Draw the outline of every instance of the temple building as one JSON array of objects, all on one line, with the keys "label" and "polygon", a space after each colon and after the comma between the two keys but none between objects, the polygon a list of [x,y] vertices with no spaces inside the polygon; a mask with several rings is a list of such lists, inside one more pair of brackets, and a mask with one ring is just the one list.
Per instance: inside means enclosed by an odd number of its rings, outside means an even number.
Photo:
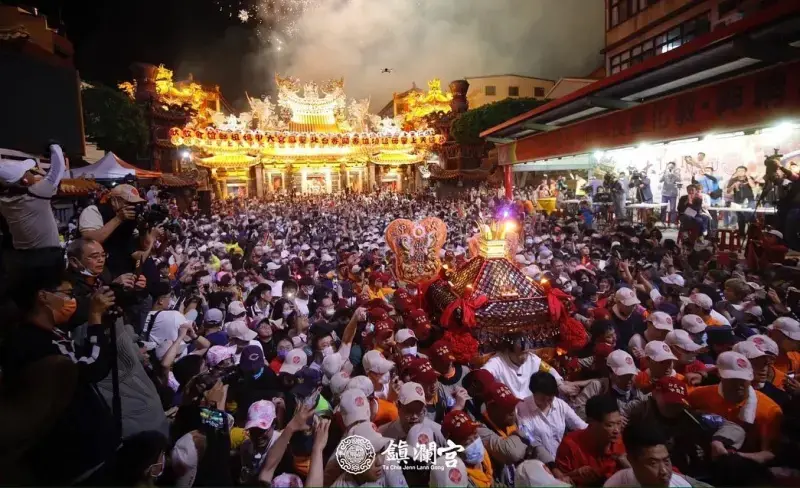
[{"label": "temple building", "polygon": [[[269,97],[248,99],[250,111],[237,115],[227,115],[218,109],[209,111],[208,115],[194,117],[182,126],[169,129],[169,142],[183,154],[190,154],[194,164],[209,169],[214,191],[219,196],[240,195],[261,196],[282,192],[309,193],[328,193],[341,191],[362,192],[374,187],[383,187],[396,191],[413,190],[421,181],[417,167],[429,158],[433,149],[444,142],[444,137],[422,122],[414,123],[403,114],[384,118],[369,113],[369,99],[348,100],[344,91],[344,79],[332,80],[318,85],[312,81],[302,85],[298,79],[276,77],[277,99],[274,103]],[[430,102],[447,105],[446,95],[440,92],[428,100],[423,96],[414,102],[415,114],[432,113],[426,107]]]}]

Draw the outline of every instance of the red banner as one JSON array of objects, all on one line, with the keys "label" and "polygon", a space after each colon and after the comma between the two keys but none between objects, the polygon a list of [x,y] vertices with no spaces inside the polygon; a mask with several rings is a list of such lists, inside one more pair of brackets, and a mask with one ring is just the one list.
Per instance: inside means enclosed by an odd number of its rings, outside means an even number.
[{"label": "red banner", "polygon": [[611,113],[548,132],[537,134],[498,148],[499,164],[538,160],[648,143],[701,136],[710,133],[728,132],[771,125],[783,119],[800,116],[800,77],[796,76],[800,62],[793,62],[684,92],[627,109]]}]

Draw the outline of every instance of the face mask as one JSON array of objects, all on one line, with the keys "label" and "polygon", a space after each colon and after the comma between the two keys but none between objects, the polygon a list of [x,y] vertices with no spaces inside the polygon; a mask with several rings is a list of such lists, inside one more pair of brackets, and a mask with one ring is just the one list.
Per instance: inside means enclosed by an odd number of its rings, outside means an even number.
[{"label": "face mask", "polygon": [[335,310],[333,309],[324,309],[323,311],[323,315],[326,317],[330,318],[331,317],[335,314]]},{"label": "face mask", "polygon": [[627,395],[628,394],[630,390],[625,390],[621,389],[615,385],[612,384],[611,386],[613,390],[619,394],[623,395]]},{"label": "face mask", "polygon": [[277,354],[279,359],[284,360],[287,355],[289,351],[285,350],[278,350]]},{"label": "face mask", "polygon": [[321,352],[323,357],[327,357],[335,352],[333,347],[329,345],[330,346],[326,346]]},{"label": "face mask", "polygon": [[283,315],[284,319],[288,317],[292,312],[291,310],[287,311],[283,311]]},{"label": "face mask", "polygon": [[386,372],[381,376],[379,380],[380,384],[385,385],[389,383],[390,379],[390,372]]},{"label": "face mask", "polygon": [[[82,269],[81,268],[80,274],[83,276],[92,277],[96,277],[99,275],[94,273],[85,268]],[[163,465],[162,468],[163,470]]]},{"label": "face mask", "polygon": [[403,355],[409,355],[416,356],[417,354],[417,346],[410,346],[412,347],[403,348],[402,351]]},{"label": "face mask", "polygon": [[61,307],[57,309],[52,309],[53,317],[56,324],[65,324],[72,317],[75,312],[77,308],[77,304],[76,299],[72,298],[73,299],[62,299],[63,301]]},{"label": "face mask", "polygon": [[484,447],[482,442],[480,438],[478,438],[465,448],[465,460],[467,464],[474,465],[478,465],[483,461],[484,457]]}]

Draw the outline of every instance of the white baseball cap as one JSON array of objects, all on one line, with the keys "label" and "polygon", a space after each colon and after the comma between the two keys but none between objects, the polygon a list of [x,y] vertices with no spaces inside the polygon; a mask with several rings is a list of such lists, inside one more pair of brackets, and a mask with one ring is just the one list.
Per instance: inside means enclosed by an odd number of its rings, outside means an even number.
[{"label": "white baseball cap", "polygon": [[770,355],[774,355],[775,356],[779,355],[779,348],[777,343],[769,337],[761,334],[757,334],[747,338],[747,342],[751,342],[755,344],[759,349]]},{"label": "white baseball cap", "polygon": [[667,331],[673,331],[673,321],[670,315],[664,312],[659,311],[655,311],[650,314],[647,319],[648,322],[651,322],[656,329]]},{"label": "white baseball cap", "polygon": [[403,405],[407,405],[410,403],[418,401],[419,402],[425,403],[424,389],[419,383],[411,382],[407,382],[402,385],[398,394],[398,402]]},{"label": "white baseball cap", "polygon": [[352,427],[349,432],[349,435],[357,435],[366,439],[371,443],[375,453],[383,453],[392,441],[389,438],[385,437],[375,430],[375,428],[371,422],[362,422]]},{"label": "white baseball cap", "polygon": [[606,363],[609,368],[615,375],[620,376],[631,374],[637,374],[638,370],[631,355],[622,350],[615,350],[608,355],[606,359]]},{"label": "white baseball cap", "polygon": [[358,421],[369,421],[371,416],[370,403],[363,391],[359,389],[347,389],[341,394],[339,407],[345,427],[349,426]]},{"label": "white baseball cap", "polygon": [[0,160],[0,182],[6,184],[12,184],[18,182],[24,176],[26,172],[36,166],[36,161],[32,159],[27,159],[22,161],[16,160],[4,160]]},{"label": "white baseball cap", "polygon": [[404,328],[397,331],[395,335],[395,341],[397,344],[401,344],[408,340],[412,338],[416,340],[416,334],[410,329]]},{"label": "white baseball cap", "polygon": [[681,322],[682,329],[692,334],[698,334],[703,332],[707,327],[707,325],[701,317],[697,315],[693,314],[687,314],[682,317]]},{"label": "white baseball cap", "polygon": [[376,350],[372,350],[363,355],[362,364],[365,371],[383,374],[389,371],[394,367],[394,363],[384,358],[380,352]]},{"label": "white baseball cap", "polygon": [[653,361],[658,362],[669,360],[677,360],[676,356],[672,352],[669,346],[665,342],[659,341],[652,341],[647,343],[644,351],[647,358]]},{"label": "white baseball cap", "polygon": [[680,274],[674,273],[661,278],[663,283],[664,283],[682,287],[684,286],[685,282],[684,278]]},{"label": "white baseball cap", "polygon": [[682,329],[675,329],[668,333],[665,339],[667,345],[677,347],[688,352],[695,352],[705,347],[694,342],[688,332]]},{"label": "white baseball cap", "polygon": [[783,239],[783,233],[777,230],[773,229],[769,230],[765,233],[773,235],[781,239]]},{"label": "white baseball cap", "polygon": [[300,348],[295,348],[288,353],[278,372],[294,374],[307,365],[307,354]]},{"label": "white baseball cap", "polygon": [[348,384],[350,380],[350,374],[345,371],[340,371],[333,375],[330,380],[330,387],[331,391],[334,396],[339,397],[347,388]]},{"label": "white baseball cap", "polygon": [[434,433],[428,423],[419,423],[414,425],[410,428],[406,438],[409,448],[415,451],[417,450],[418,446],[423,446],[428,447],[430,443],[435,441]]},{"label": "white baseball cap", "polygon": [[791,339],[796,341],[800,341],[800,322],[790,317],[780,317],[773,322],[768,328],[770,330],[778,330]]},{"label": "white baseball cap", "polygon": [[374,394],[374,387],[372,381],[367,377],[362,375],[350,378],[347,385],[346,389],[357,389],[363,392],[366,396],[370,396]]},{"label": "white baseball cap", "polygon": [[687,297],[679,297],[684,304],[694,304],[698,306],[707,311],[712,309],[713,303],[711,299],[708,295],[701,293],[694,293]]},{"label": "white baseball cap", "polygon": [[758,347],[755,343],[748,341],[743,341],[735,344],[732,348],[732,350],[744,356],[749,360],[754,359],[768,355],[766,351]]},{"label": "white baseball cap", "polygon": [[455,458],[456,465],[452,467],[447,466],[448,461],[452,465],[452,460],[447,461],[445,456],[438,456],[433,467],[430,470],[429,488],[463,488],[468,486],[469,478],[463,461],[458,457]]},{"label": "white baseball cap", "polygon": [[340,371],[345,361],[339,353],[334,353],[334,354],[330,354],[323,359],[322,363],[321,368],[325,376],[330,379],[337,373]]},{"label": "white baseball cap", "polygon": [[249,341],[253,340],[257,337],[257,333],[253,330],[248,328],[246,324],[243,320],[237,320],[227,324],[226,331],[229,337],[237,339],[244,341]]},{"label": "white baseball cap", "polygon": [[752,366],[747,358],[743,355],[737,352],[731,351],[727,351],[722,353],[718,356],[716,364],[719,375],[722,379],[740,379],[749,381],[753,381],[753,371]]},{"label": "white baseball cap", "polygon": [[615,294],[615,300],[625,306],[630,306],[637,305],[641,303],[637,297],[635,292],[629,288],[624,288],[624,287],[617,290]]},{"label": "white baseball cap", "polygon": [[243,303],[240,301],[232,301],[228,306],[228,314],[233,316],[237,316],[246,313],[246,310]]}]

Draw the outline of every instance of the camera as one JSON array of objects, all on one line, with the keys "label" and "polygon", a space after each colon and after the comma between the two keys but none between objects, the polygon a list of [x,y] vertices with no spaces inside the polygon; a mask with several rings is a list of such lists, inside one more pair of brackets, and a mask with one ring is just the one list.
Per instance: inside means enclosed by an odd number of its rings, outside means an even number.
[{"label": "camera", "polygon": [[138,303],[146,291],[141,291],[134,288],[127,288],[119,283],[111,283],[108,287],[112,290],[114,294],[115,305],[123,309],[134,305]]},{"label": "camera", "polygon": [[160,224],[161,224],[169,218],[169,212],[167,208],[159,203],[148,207],[146,202],[140,202],[133,207],[136,213],[137,224],[141,229],[148,230]]}]

